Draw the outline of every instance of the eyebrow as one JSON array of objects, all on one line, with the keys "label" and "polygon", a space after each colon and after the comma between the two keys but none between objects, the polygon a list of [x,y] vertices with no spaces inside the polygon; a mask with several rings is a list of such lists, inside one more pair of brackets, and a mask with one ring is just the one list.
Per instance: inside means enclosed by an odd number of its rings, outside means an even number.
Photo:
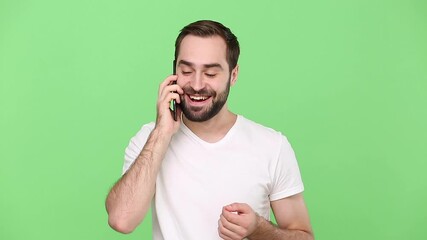
[{"label": "eyebrow", "polygon": [[[204,64],[203,67],[206,68],[214,68],[216,67],[221,69],[222,70],[223,70],[222,66],[218,63],[212,63],[210,64]],[[194,67],[195,64],[187,61],[185,60],[180,60],[178,64],[179,65],[184,64],[182,65],[186,65],[190,67]]]}]

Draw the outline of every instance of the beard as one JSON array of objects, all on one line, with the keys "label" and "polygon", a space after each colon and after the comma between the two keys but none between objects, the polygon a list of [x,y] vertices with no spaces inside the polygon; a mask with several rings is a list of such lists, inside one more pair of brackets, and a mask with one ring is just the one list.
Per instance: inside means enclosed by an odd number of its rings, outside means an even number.
[{"label": "beard", "polygon": [[[209,88],[207,89],[205,88],[199,91],[195,91],[192,87],[188,86],[183,87],[184,92],[185,94],[181,96],[181,100],[180,107],[185,117],[189,120],[195,122],[203,122],[208,120],[215,116],[223,107],[227,101],[230,89],[230,78],[228,82],[225,90],[219,93],[218,93],[213,90]],[[211,96],[212,100],[211,104],[207,106],[189,106],[187,105],[185,96],[186,94],[190,95],[199,94],[205,96]]]}]

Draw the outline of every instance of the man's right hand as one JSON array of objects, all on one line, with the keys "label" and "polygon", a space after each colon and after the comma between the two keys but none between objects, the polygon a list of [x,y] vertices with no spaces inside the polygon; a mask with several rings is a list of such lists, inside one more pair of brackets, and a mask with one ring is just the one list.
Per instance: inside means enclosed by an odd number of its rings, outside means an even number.
[{"label": "man's right hand", "polygon": [[179,128],[181,121],[181,109],[177,106],[177,121],[174,120],[170,109],[170,102],[174,99],[178,105],[181,102],[180,95],[184,93],[181,87],[176,84],[172,83],[177,80],[177,75],[168,76],[160,85],[158,93],[157,108],[156,128],[160,133],[171,136],[177,132]]}]

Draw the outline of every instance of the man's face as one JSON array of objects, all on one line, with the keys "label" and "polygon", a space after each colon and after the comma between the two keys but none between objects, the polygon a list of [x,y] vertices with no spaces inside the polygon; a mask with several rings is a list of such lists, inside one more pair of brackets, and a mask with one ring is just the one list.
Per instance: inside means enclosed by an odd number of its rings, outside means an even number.
[{"label": "man's face", "polygon": [[192,121],[201,122],[209,120],[219,112],[224,106],[228,97],[230,86],[235,82],[237,75],[237,69],[230,74],[229,67],[226,58],[226,44],[222,38],[218,36],[204,38],[191,35],[188,35],[182,40],[177,61],[177,73],[178,77],[177,84],[181,86],[185,93],[181,97],[181,102],[180,106],[186,118]]}]

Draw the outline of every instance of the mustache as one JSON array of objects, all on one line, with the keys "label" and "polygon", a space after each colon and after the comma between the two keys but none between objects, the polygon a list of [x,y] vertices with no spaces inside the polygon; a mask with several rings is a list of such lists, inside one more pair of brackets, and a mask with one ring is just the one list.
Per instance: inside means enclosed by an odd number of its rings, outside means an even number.
[{"label": "mustache", "polygon": [[215,96],[216,94],[216,92],[210,89],[204,88],[200,90],[197,91],[193,89],[193,88],[189,86],[186,86],[182,88],[185,94],[192,95],[196,95],[211,96]]}]

